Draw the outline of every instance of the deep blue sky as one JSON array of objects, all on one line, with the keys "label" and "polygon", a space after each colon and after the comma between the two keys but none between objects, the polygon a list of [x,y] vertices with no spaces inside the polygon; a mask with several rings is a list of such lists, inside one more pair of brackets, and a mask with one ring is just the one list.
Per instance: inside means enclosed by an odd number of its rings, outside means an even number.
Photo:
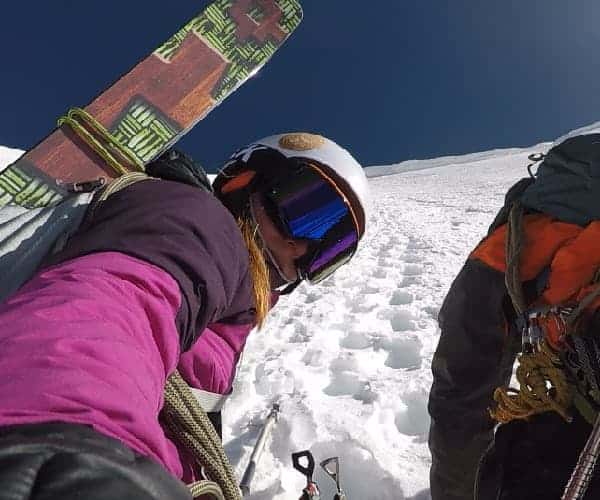
[{"label": "deep blue sky", "polygon": [[[276,132],[302,129],[318,131],[349,147],[364,165],[388,164],[404,160],[480,151],[500,147],[523,146],[554,138],[566,131],[600,119],[600,3],[596,0],[505,0],[501,1],[443,0],[302,0],[306,17],[298,30],[267,66],[192,131],[181,144],[212,171],[231,151],[254,139]],[[27,149],[53,129],[57,117],[70,107],[84,105],[210,2],[203,0],[65,0],[39,1],[23,0],[2,3],[0,103],[0,144]]]}]

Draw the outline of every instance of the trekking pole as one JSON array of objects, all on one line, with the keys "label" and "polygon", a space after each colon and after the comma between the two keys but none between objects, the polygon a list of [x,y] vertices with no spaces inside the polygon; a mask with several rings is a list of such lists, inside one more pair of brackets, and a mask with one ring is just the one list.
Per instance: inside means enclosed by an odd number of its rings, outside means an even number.
[{"label": "trekking pole", "polygon": [[274,404],[269,414],[266,419],[253,450],[248,464],[240,484],[240,488],[243,496],[250,494],[250,485],[263,452],[267,438],[278,419],[280,408],[279,404]]},{"label": "trekking pole", "polygon": [[593,474],[594,470],[600,451],[600,413],[597,417],[591,433],[584,448],[581,453],[576,466],[566,487],[561,500],[579,500],[583,498],[586,492]]}]

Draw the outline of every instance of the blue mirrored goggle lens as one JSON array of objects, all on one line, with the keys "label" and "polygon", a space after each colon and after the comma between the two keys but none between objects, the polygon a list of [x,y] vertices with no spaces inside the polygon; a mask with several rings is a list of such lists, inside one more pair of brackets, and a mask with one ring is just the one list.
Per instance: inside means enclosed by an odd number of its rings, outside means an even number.
[{"label": "blue mirrored goggle lens", "polygon": [[279,185],[273,188],[269,194],[269,198],[276,208],[280,220],[288,234],[294,238],[318,241],[317,251],[313,253],[310,261],[304,264],[303,275],[314,284],[324,279],[340,266],[350,260],[356,249],[358,242],[357,230],[348,206],[337,191],[315,170],[308,168]]}]

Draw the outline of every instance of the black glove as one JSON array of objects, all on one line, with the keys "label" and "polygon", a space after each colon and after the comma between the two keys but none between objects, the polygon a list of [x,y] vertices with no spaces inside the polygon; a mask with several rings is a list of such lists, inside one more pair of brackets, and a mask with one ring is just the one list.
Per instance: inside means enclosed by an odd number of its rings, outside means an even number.
[{"label": "black glove", "polygon": [[212,193],[213,189],[210,181],[204,169],[200,164],[184,153],[175,149],[170,149],[146,166],[146,172],[151,176],[167,180],[179,182],[202,188]]}]

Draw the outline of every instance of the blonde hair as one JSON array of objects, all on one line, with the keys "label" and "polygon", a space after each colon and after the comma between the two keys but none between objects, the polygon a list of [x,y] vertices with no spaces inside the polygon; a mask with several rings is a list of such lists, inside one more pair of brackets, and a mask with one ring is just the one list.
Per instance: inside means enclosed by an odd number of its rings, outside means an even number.
[{"label": "blonde hair", "polygon": [[250,271],[252,279],[256,313],[256,324],[259,329],[263,326],[270,308],[271,296],[271,292],[269,272],[263,252],[258,242],[257,228],[255,223],[248,217],[243,217],[238,219],[238,224],[249,252],[249,257]]}]

